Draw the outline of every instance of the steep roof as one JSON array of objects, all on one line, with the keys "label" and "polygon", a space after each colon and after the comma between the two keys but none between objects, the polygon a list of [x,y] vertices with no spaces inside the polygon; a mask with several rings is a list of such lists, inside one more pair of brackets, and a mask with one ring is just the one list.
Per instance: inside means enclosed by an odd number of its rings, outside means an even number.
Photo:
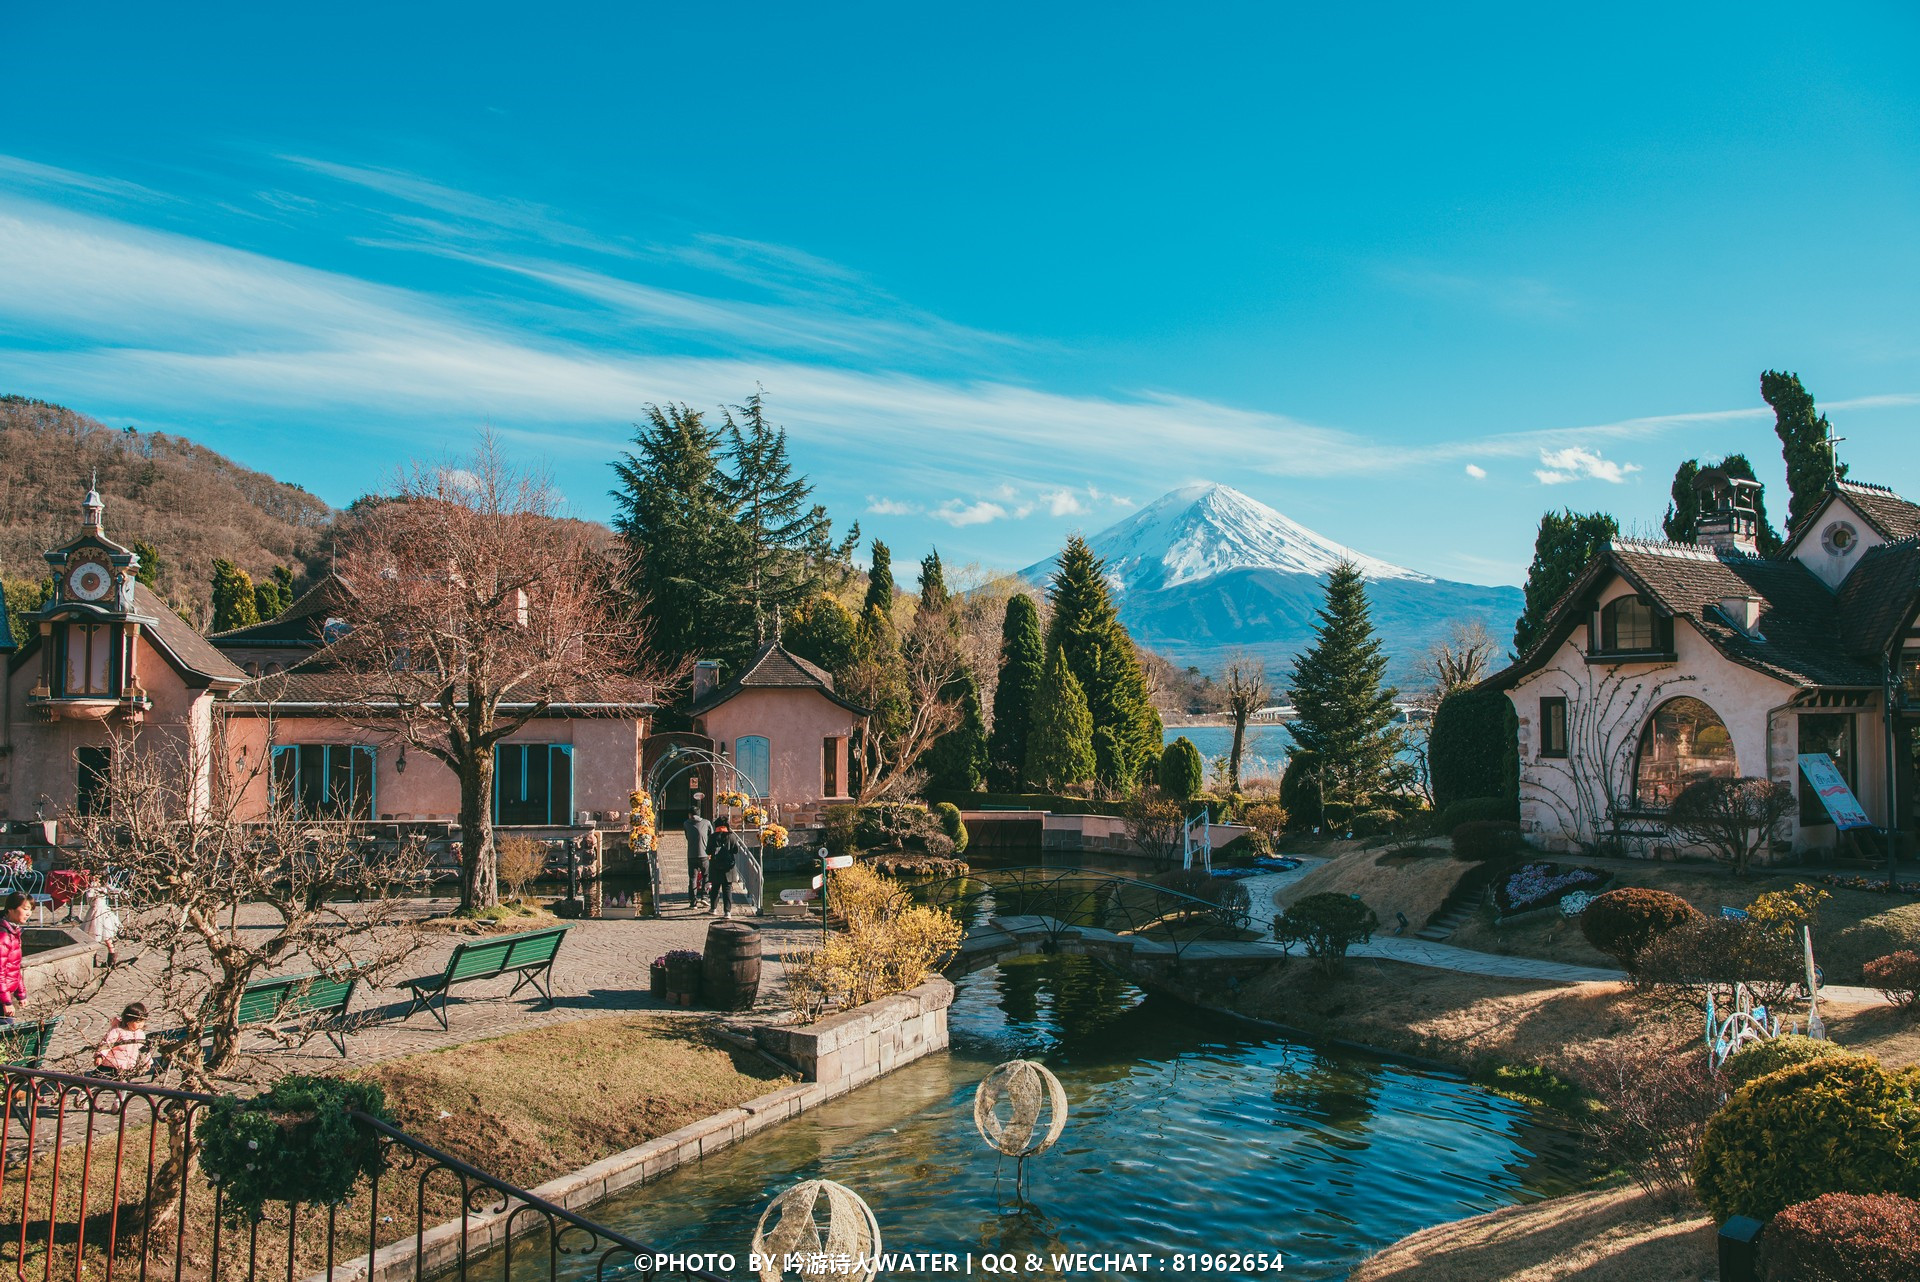
[{"label": "steep roof", "polygon": [[[294,706],[327,706],[338,708],[368,699],[367,686],[373,679],[370,675],[334,670],[305,671],[296,669],[261,676],[247,681],[230,695],[227,702],[230,707],[264,710]],[[633,701],[628,703],[588,705],[585,710],[604,713],[622,709],[637,712],[651,711],[656,705],[646,701]],[[557,704],[550,711],[555,716],[570,715],[584,710],[578,705]],[[500,706],[507,708],[526,705],[508,701]]]},{"label": "steep roof", "polygon": [[1886,651],[1914,613],[1916,601],[1920,596],[1920,536],[1914,536],[1870,548],[1839,587],[1838,609],[1844,624],[1847,649],[1859,655],[1877,655]]},{"label": "steep roof", "polygon": [[136,582],[133,595],[134,614],[143,616],[146,635],[168,654],[177,667],[217,684],[229,683],[237,685],[247,680],[247,675],[209,641],[176,614],[168,604],[144,584]]},{"label": "steep roof", "polygon": [[1896,541],[1920,534],[1920,506],[1908,501],[1888,487],[1853,481],[1830,482],[1825,498],[1790,534],[1782,554],[1788,555],[1814,530],[1823,526],[1825,512],[1836,501],[1846,502],[1883,540]]},{"label": "steep roof", "polygon": [[818,691],[833,702],[861,716],[869,715],[869,710],[852,703],[837,694],[832,677],[825,671],[774,642],[765,644],[744,664],[741,672],[730,681],[696,700],[689,711],[694,715],[699,715],[730,700],[749,689],[767,688],[811,689]]},{"label": "steep roof", "polygon": [[296,646],[317,647],[325,643],[324,626],[328,617],[337,617],[355,595],[350,585],[336,573],[329,572],[277,616],[259,623],[214,634],[210,639],[219,647]]},{"label": "steep roof", "polygon": [[[1541,667],[1587,617],[1592,597],[1610,573],[1620,575],[1664,615],[1686,622],[1728,659],[1790,685],[1877,686],[1880,678],[1878,660],[1850,643],[1838,598],[1797,560],[1757,558],[1690,545],[1616,538],[1554,606],[1539,642],[1518,662],[1488,680],[1496,688],[1507,688]],[[1724,599],[1753,597],[1762,602],[1754,636],[1737,629],[1719,607]]]}]

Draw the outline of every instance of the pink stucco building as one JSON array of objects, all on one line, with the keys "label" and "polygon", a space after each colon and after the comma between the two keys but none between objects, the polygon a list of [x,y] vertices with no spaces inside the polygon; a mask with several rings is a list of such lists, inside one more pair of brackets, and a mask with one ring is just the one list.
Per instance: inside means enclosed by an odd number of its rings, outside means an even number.
[{"label": "pink stucco building", "polygon": [[728,683],[715,685],[711,665],[700,665],[690,710],[694,731],[712,741],[714,751],[730,760],[754,794],[779,806],[781,819],[791,825],[814,822],[824,804],[851,801],[856,785],[849,772],[857,763],[857,742],[870,713],[836,693],[832,676],[773,642],[760,648]]}]

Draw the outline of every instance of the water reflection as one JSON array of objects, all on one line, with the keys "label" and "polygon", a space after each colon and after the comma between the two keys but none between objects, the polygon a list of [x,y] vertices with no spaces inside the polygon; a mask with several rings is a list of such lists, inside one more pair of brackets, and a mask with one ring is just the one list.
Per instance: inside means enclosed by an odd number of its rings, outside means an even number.
[{"label": "water reflection", "polygon": [[[1045,958],[1004,965],[963,979],[951,1017],[954,1052],[913,1065],[787,1125],[595,1208],[594,1216],[664,1250],[741,1252],[766,1200],[796,1180],[823,1176],[852,1186],[874,1206],[890,1250],[1053,1254],[1057,1252],[1285,1252],[1287,1278],[1338,1279],[1369,1251],[1427,1225],[1558,1190],[1575,1171],[1574,1146],[1523,1107],[1457,1080],[1351,1054],[1303,1047],[1154,998],[1082,958]],[[1028,1164],[1026,1199],[1016,1196],[1015,1163],[987,1149],[973,1129],[971,1092],[992,1064],[1017,1056],[1043,1059],[1064,1082],[1073,1112],[1059,1145]],[[1112,1276],[1158,1276],[1153,1268]]]}]

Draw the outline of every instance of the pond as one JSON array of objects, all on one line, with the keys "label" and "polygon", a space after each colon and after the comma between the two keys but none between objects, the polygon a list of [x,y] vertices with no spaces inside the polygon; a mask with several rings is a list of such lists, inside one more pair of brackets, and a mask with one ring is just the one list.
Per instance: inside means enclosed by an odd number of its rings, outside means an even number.
[{"label": "pond", "polygon": [[[1145,993],[1085,959],[1057,957],[1011,963],[963,978],[950,1017],[954,1047],[714,1156],[602,1203],[588,1214],[665,1252],[735,1252],[742,1277],[753,1227],[770,1197],[800,1179],[823,1177],[847,1184],[873,1205],[887,1250],[974,1253],[1137,1252],[1155,1257],[1146,1267],[1070,1273],[1021,1269],[1018,1276],[1141,1277],[1173,1272],[1173,1253],[1282,1253],[1286,1278],[1339,1279],[1371,1251],[1425,1226],[1565,1190],[1581,1168],[1576,1141],[1529,1109],[1455,1078],[1345,1052],[1314,1049]],[[1058,1146],[1028,1163],[1025,1201],[1016,1196],[1015,1164],[987,1149],[972,1126],[973,1089],[994,1064],[1015,1057],[1040,1059],[1061,1077],[1070,1101],[1071,1118]],[[1229,1267],[1214,1277],[1273,1276]],[[530,1259],[517,1276],[543,1276]]]}]

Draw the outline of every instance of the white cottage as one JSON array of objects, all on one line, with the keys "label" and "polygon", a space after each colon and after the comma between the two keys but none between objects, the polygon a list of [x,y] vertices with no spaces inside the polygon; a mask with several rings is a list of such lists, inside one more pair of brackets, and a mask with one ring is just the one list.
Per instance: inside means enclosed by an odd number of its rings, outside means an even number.
[{"label": "white cottage", "polygon": [[1911,831],[1916,827],[1920,714],[1920,508],[1885,487],[1838,482],[1775,558],[1756,553],[1755,482],[1707,468],[1698,476],[1702,513],[1694,545],[1616,538],[1556,604],[1534,649],[1488,683],[1509,693],[1519,721],[1520,821],[1532,840],[1553,850],[1614,843],[1628,853],[1658,856],[1675,848],[1661,817],[1679,790],[1700,778],[1766,776],[1796,788],[1801,803],[1781,835],[1796,852],[1834,844],[1834,826],[1796,768],[1799,753],[1823,752],[1833,759],[1877,824]]}]

